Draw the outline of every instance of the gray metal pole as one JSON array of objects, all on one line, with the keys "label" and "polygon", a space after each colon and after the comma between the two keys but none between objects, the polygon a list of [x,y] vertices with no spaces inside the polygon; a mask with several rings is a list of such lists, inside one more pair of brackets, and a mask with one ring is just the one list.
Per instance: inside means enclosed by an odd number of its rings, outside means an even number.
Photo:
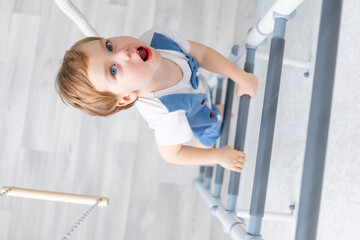
[{"label": "gray metal pole", "polygon": [[333,90],[335,69],[337,53],[339,32],[342,6],[342,0],[323,0],[318,41],[314,76],[314,80],[310,113],[306,146],[300,198],[299,212],[296,233],[296,240],[315,240],[316,238],[321,197],[327,142]]},{"label": "gray metal pole", "polygon": [[[228,139],[230,124],[231,116],[232,104],[234,92],[234,88],[235,84],[234,83],[231,79],[227,79],[227,87],[226,91],[225,104],[223,117],[223,121],[219,146],[220,148],[228,144]],[[213,197],[218,198],[220,198],[222,185],[223,181],[224,172],[224,168],[222,166],[218,165],[217,164],[216,170],[215,183]],[[232,54],[237,55],[238,48],[237,46],[233,46],[232,50]],[[220,96],[219,92],[217,92],[217,96]],[[219,105],[220,101],[216,103]],[[220,100],[220,97],[216,99]]]},{"label": "gray metal pole", "polygon": [[216,105],[221,103],[222,89],[223,82],[223,78],[219,77],[218,76],[217,82],[217,86],[215,96],[215,103]]},{"label": "gray metal pole", "polygon": [[204,181],[204,177],[205,167],[203,166],[201,166],[199,170],[199,175],[198,180],[199,182],[203,182]]},{"label": "gray metal pole", "polygon": [[267,188],[270,164],[274,132],[277,108],[283,57],[285,42],[284,38],[287,19],[282,17],[275,18],[274,33],[271,43],[269,61],[267,73],[266,87],[265,92],[260,131],[255,172],[250,211],[249,235],[257,236],[261,236],[261,229],[262,219],[264,215],[264,210]]},{"label": "gray metal pole", "polygon": [[[221,103],[222,89],[223,82],[223,78],[222,77],[218,77],[217,82],[217,86],[215,96],[215,104],[217,105]],[[213,168],[212,166],[210,167],[206,167],[205,170],[205,187],[206,189],[210,189],[211,185],[211,181],[213,173]]]},{"label": "gray metal pole", "polygon": [[[243,95],[240,99],[238,111],[238,114],[236,130],[236,136],[235,140],[234,149],[244,151],[245,140],[247,123],[248,117],[249,105],[250,99],[248,95]],[[228,192],[227,210],[233,212],[236,210],[236,205],[238,193],[239,185],[241,174],[237,172],[231,171],[230,176]],[[246,72],[253,73],[254,71],[254,64],[256,48],[247,48],[246,60],[244,69]]]},{"label": "gray metal pole", "polygon": [[[231,115],[232,104],[234,92],[234,88],[235,84],[231,79],[227,79],[227,86],[225,103],[223,121],[221,133],[220,144],[219,148],[220,147],[226,146],[228,143],[228,138],[230,125]],[[215,198],[219,198],[221,194],[222,182],[223,184],[224,169],[222,166],[218,165],[217,164],[216,171],[214,191],[213,197],[214,196]]]},{"label": "gray metal pole", "polygon": [[204,185],[206,189],[210,189],[211,185],[211,181],[213,172],[213,167],[205,167],[205,185]]},{"label": "gray metal pole", "polygon": [[[201,166],[199,172],[199,182],[203,182],[204,180],[204,174],[205,176],[205,180],[204,185],[206,189],[210,189],[211,185],[211,181],[213,173],[213,167],[207,167]],[[215,104],[220,104],[221,102],[222,88],[223,82],[223,78],[219,77],[218,76],[217,82],[217,86],[215,96]]]}]

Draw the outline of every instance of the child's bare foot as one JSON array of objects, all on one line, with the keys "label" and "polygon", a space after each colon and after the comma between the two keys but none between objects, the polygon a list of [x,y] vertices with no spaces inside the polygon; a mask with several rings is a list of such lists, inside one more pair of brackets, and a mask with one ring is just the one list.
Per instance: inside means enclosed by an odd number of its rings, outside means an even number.
[{"label": "child's bare foot", "polygon": [[246,163],[246,158],[245,154],[241,151],[236,150],[228,146],[224,146],[224,147],[217,149],[218,157],[218,164],[219,164],[223,167],[233,171],[240,172],[244,169],[245,161]]}]

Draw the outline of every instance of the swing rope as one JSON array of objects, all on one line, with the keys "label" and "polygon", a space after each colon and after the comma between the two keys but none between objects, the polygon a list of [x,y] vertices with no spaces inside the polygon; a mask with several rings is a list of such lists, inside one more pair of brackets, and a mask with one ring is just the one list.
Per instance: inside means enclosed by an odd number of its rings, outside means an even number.
[{"label": "swing rope", "polygon": [[95,29],[91,26],[85,17],[79,9],[69,0],[54,0],[57,5],[63,12],[66,15],[72,20],[75,22],[75,23],[83,33],[87,36],[99,36]]},{"label": "swing rope", "polygon": [[98,205],[102,200],[100,197],[95,204],[91,206],[91,208],[87,210],[84,214],[72,227],[65,235],[62,239],[62,240],[66,240],[70,239],[70,238],[77,228],[88,216]]},{"label": "swing rope", "polygon": [[[47,200],[67,202],[86,204],[92,203],[92,205],[82,216],[71,228],[65,235],[61,240],[65,240],[69,239],[82,222],[86,220],[89,215],[95,208],[99,206],[106,207],[108,204],[109,199],[104,197],[87,196],[83,195],[70,194],[53,192],[41,191],[37,190],[6,187],[3,187],[0,192],[0,197],[5,197],[8,193],[8,196],[23,197],[27,198]],[[93,203],[96,199],[96,203],[94,205]]]},{"label": "swing rope", "polygon": [[11,191],[11,190],[9,187],[7,190],[2,193],[0,193],[0,197],[2,197],[7,196],[5,195]]}]

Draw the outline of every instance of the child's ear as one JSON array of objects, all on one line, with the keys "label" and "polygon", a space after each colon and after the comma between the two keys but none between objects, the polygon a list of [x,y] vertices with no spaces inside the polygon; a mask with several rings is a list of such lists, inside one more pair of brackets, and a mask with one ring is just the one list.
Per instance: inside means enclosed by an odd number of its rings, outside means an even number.
[{"label": "child's ear", "polygon": [[126,94],[125,96],[119,97],[117,102],[117,106],[124,106],[133,102],[137,99],[137,93],[135,92],[131,92],[133,93]]}]

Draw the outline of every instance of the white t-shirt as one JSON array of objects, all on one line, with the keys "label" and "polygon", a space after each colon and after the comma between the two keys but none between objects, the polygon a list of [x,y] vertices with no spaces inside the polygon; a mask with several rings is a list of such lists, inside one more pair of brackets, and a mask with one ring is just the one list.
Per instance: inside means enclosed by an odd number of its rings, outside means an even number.
[{"label": "white t-shirt", "polygon": [[[166,145],[171,145],[182,144],[190,140],[193,136],[193,134],[184,110],[178,110],[170,113],[163,103],[159,99],[160,97],[177,93],[192,93],[196,94],[203,93],[210,99],[210,92],[206,80],[200,74],[199,79],[199,86],[196,90],[192,87],[190,79],[192,74],[189,66],[187,57],[181,52],[160,49],[159,51],[162,57],[166,58],[176,63],[181,69],[183,73],[183,78],[175,85],[169,88],[155,92],[149,93],[143,97],[139,97],[135,104],[138,110],[148,123],[150,128],[154,130],[156,141],[161,144]],[[151,29],[143,34],[139,39],[150,45],[155,32],[162,34],[174,41],[179,45],[183,52],[189,55],[190,49],[190,45],[188,41],[178,34],[172,31],[163,29]],[[209,100],[207,103],[209,108],[211,108],[211,104]]]}]

